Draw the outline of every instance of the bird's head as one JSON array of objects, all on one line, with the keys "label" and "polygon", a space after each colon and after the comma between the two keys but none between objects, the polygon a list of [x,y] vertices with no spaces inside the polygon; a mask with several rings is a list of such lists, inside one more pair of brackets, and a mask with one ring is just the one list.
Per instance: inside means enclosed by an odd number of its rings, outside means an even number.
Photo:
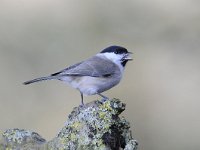
[{"label": "bird's head", "polygon": [[103,50],[98,54],[103,55],[108,59],[118,64],[119,62],[124,68],[126,64],[126,63],[131,60],[133,59],[130,57],[130,53],[131,54],[133,53],[129,52],[128,51],[126,48],[119,46],[111,46],[109,47],[108,47]]}]

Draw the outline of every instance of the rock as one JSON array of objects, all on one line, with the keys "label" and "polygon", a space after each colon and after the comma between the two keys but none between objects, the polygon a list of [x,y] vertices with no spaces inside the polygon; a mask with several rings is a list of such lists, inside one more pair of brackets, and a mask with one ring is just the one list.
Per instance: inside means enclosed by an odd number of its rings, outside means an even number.
[{"label": "rock", "polygon": [[42,149],[49,149],[80,150],[118,150],[122,149],[129,150],[136,150],[138,144],[133,138],[130,129],[130,124],[126,121],[124,117],[118,117],[125,109],[125,104],[120,102],[117,98],[103,102],[99,101],[95,101],[87,104],[83,106],[75,107],[69,116],[64,126],[55,138],[48,142],[47,142],[38,134],[34,132],[16,129],[10,129],[4,132],[1,139],[0,148],[3,149],[9,148],[18,150]]}]

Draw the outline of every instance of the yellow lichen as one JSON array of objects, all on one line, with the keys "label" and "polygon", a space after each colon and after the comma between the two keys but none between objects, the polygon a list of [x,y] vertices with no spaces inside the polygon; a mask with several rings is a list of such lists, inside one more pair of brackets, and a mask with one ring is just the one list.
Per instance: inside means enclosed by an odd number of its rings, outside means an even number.
[{"label": "yellow lichen", "polygon": [[79,122],[74,122],[76,123],[72,124],[72,127],[76,128],[74,129],[79,129],[81,125],[81,123]]},{"label": "yellow lichen", "polygon": [[70,141],[71,140],[73,141],[77,139],[77,136],[73,133],[71,133],[70,137]]},{"label": "yellow lichen", "polygon": [[99,112],[99,116],[102,120],[106,115],[106,113],[104,112]]},{"label": "yellow lichen", "polygon": [[102,106],[103,109],[105,110],[112,111],[113,110],[110,105],[110,102],[105,102]]}]

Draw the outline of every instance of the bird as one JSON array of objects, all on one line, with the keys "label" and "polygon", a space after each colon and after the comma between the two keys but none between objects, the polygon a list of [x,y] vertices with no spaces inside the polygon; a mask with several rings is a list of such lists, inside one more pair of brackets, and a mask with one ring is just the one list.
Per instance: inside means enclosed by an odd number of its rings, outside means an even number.
[{"label": "bird", "polygon": [[83,96],[84,95],[98,95],[104,99],[101,100],[105,101],[109,99],[109,98],[103,95],[102,92],[106,91],[117,85],[121,80],[124,72],[124,69],[128,61],[132,60],[133,59],[129,56],[133,53],[129,52],[125,47],[119,46],[114,45],[112,46],[107,47],[95,55],[85,60],[70,66],[62,70],[47,76],[36,78],[32,80],[27,81],[23,83],[25,85],[46,80],[59,80],[64,82],[76,89],[80,92],[81,96],[81,104],[84,105]]}]

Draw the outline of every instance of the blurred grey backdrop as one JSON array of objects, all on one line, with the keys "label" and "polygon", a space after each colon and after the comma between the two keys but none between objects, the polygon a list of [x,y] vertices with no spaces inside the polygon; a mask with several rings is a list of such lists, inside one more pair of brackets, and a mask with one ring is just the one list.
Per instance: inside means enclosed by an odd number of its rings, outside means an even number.
[{"label": "blurred grey backdrop", "polygon": [[[124,46],[134,53],[134,61],[130,62],[127,66],[123,80],[118,86],[106,92],[106,96],[119,98],[127,104],[126,110],[123,114],[130,122],[133,130],[133,134],[139,142],[141,150],[198,150],[200,147],[200,108],[200,8],[200,1],[194,0],[155,0],[147,1],[143,0],[127,1],[116,0],[100,1],[87,0],[87,1],[75,0],[0,0],[0,66],[1,70],[0,87],[0,130],[4,130],[8,128],[23,128],[35,131],[41,134],[45,139],[50,139],[56,135],[63,125],[72,108],[80,104],[80,96],[77,91],[60,82],[52,81],[35,84],[28,86],[23,86],[21,82],[37,77],[50,74],[95,54],[105,47],[115,44]],[[97,99],[97,96],[85,97],[85,101],[88,102]]]}]

